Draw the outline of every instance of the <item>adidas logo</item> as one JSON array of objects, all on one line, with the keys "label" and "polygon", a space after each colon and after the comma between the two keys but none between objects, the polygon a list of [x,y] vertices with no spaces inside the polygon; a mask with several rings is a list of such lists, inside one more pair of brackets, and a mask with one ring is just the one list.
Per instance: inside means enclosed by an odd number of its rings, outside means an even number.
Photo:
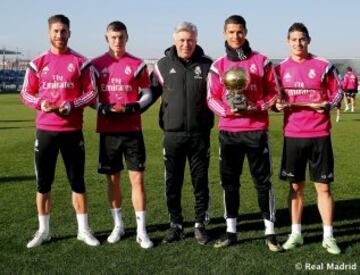
[{"label": "adidas logo", "polygon": [[109,73],[108,68],[105,67],[101,72],[101,74],[106,75]]},{"label": "adidas logo", "polygon": [[284,77],[284,81],[287,82],[289,82],[290,81],[292,77],[290,73],[286,73]]},{"label": "adidas logo", "polygon": [[45,66],[42,71],[42,74],[46,75],[49,71],[49,68],[46,66]]},{"label": "adidas logo", "polygon": [[169,74],[175,74],[176,72],[176,71],[173,67],[169,72]]}]

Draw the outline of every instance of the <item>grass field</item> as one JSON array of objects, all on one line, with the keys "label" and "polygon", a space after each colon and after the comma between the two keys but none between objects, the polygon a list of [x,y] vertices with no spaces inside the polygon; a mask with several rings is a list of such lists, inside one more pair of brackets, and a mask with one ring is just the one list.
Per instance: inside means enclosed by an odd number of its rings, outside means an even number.
[{"label": "grass field", "polygon": [[[238,226],[238,243],[230,248],[217,250],[210,245],[201,246],[196,243],[193,237],[194,200],[188,171],[186,175],[183,192],[183,208],[187,238],[183,241],[168,245],[161,244],[168,222],[164,194],[162,148],[162,134],[157,123],[157,104],[143,115],[143,125],[147,154],[146,187],[148,200],[148,230],[155,243],[155,247],[147,252],[141,249],[135,241],[136,230],[127,176],[123,176],[123,188],[124,196],[123,209],[126,234],[123,240],[113,245],[107,244],[106,239],[112,228],[112,220],[107,205],[105,179],[96,173],[98,145],[98,136],[95,132],[95,111],[86,109],[84,130],[86,146],[86,177],[89,205],[89,223],[101,243],[100,247],[90,247],[76,240],[76,219],[70,202],[71,194],[61,158],[59,158],[55,182],[53,186],[53,209],[50,221],[53,240],[47,244],[31,250],[26,248],[26,243],[37,229],[37,216],[35,202],[36,185],[34,178],[33,158],[34,126],[35,112],[22,105],[17,95],[9,94],[0,95],[0,274],[255,274],[287,274],[311,272],[309,264],[326,271],[337,273],[333,268],[341,264],[356,264],[356,270],[340,272],[344,274],[349,272],[360,274],[360,171],[359,167],[360,145],[360,112],[343,114],[340,123],[333,124],[333,143],[336,169],[333,190],[335,201],[335,235],[344,253],[338,256],[329,255],[321,246],[322,227],[317,209],[313,184],[308,184],[305,194],[306,204],[303,221],[304,246],[293,251],[282,253],[271,253],[264,245],[263,224],[258,208],[255,192],[246,163],[242,177],[240,220]],[[288,185],[277,178],[282,144],[281,114],[271,113],[271,139],[274,171],[273,182],[276,194],[277,214],[277,230],[280,241],[285,241],[290,228],[287,204]],[[212,222],[208,227],[214,240],[225,230],[223,215],[223,197],[219,182],[217,128],[212,133],[212,156],[210,169],[211,209]]]}]

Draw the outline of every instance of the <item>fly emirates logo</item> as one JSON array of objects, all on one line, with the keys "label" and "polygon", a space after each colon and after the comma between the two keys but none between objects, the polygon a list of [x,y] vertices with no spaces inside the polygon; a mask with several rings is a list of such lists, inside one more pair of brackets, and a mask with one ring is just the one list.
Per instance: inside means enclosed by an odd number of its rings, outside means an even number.
[{"label": "fly emirates logo", "polygon": [[285,92],[290,96],[307,95],[305,94],[315,93],[317,89],[307,88],[305,88],[304,82],[294,82],[293,87],[285,88]]},{"label": "fly emirates logo", "polygon": [[51,81],[43,81],[42,84],[42,88],[46,90],[49,89],[72,89],[76,86],[75,85],[73,82],[69,81],[64,81],[64,77],[61,75],[56,74],[51,76]]},{"label": "fly emirates logo", "polygon": [[132,87],[133,86],[129,85],[122,84],[122,80],[120,78],[112,77],[108,83],[102,83],[101,86],[101,90],[104,92],[130,92],[132,91]]}]

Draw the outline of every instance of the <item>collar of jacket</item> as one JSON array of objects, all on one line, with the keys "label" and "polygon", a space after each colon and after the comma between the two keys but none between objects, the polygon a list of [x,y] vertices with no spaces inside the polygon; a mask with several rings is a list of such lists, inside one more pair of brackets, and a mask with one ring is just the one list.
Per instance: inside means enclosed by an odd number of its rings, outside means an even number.
[{"label": "collar of jacket", "polygon": [[178,57],[175,45],[172,46],[165,50],[165,55],[171,59],[175,61],[177,61],[183,64],[184,65],[190,65],[197,61],[198,60],[203,56],[204,56],[204,52],[202,48],[201,47],[197,45],[193,54],[189,60],[190,61],[186,61]]},{"label": "collar of jacket", "polygon": [[234,61],[238,61],[246,59],[251,55],[252,51],[252,50],[250,47],[248,40],[245,40],[245,42],[241,48],[236,50],[228,45],[227,41],[225,41],[225,45],[227,57],[231,60]]}]

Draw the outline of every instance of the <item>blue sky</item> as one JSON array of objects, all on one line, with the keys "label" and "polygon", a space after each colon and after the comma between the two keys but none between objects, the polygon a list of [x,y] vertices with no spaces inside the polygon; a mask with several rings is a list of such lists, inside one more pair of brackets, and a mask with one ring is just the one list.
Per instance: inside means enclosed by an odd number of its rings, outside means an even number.
[{"label": "blue sky", "polygon": [[45,0],[24,1],[18,0],[6,0],[1,3],[0,13],[0,48],[17,49],[22,52],[24,58],[31,58],[48,49],[49,45],[47,34],[47,18],[52,14],[62,13],[70,17],[72,35],[69,44],[73,49],[89,57],[95,57],[108,49],[104,39],[105,26],[110,22],[116,20],[122,21],[127,25],[129,34],[128,51],[133,54],[142,58],[157,58],[162,56],[164,49],[172,44],[172,34],[175,24],[181,21],[189,21],[197,25],[199,32],[198,44],[202,46],[207,54],[214,58],[224,54],[223,21],[232,14],[239,14],[245,17],[248,27],[248,38],[252,48],[272,58],[285,58],[289,54],[286,42],[286,36],[289,26],[294,22],[302,22],[306,24],[312,38],[310,51],[320,56],[328,58],[349,58],[360,57],[360,30],[359,26],[360,12],[360,1],[356,0],[335,1],[331,0],[304,0],[300,1],[286,0],[249,0],[245,1],[225,0],[214,1],[210,0],[153,0],[149,1],[135,0],[63,0],[59,1]]}]

